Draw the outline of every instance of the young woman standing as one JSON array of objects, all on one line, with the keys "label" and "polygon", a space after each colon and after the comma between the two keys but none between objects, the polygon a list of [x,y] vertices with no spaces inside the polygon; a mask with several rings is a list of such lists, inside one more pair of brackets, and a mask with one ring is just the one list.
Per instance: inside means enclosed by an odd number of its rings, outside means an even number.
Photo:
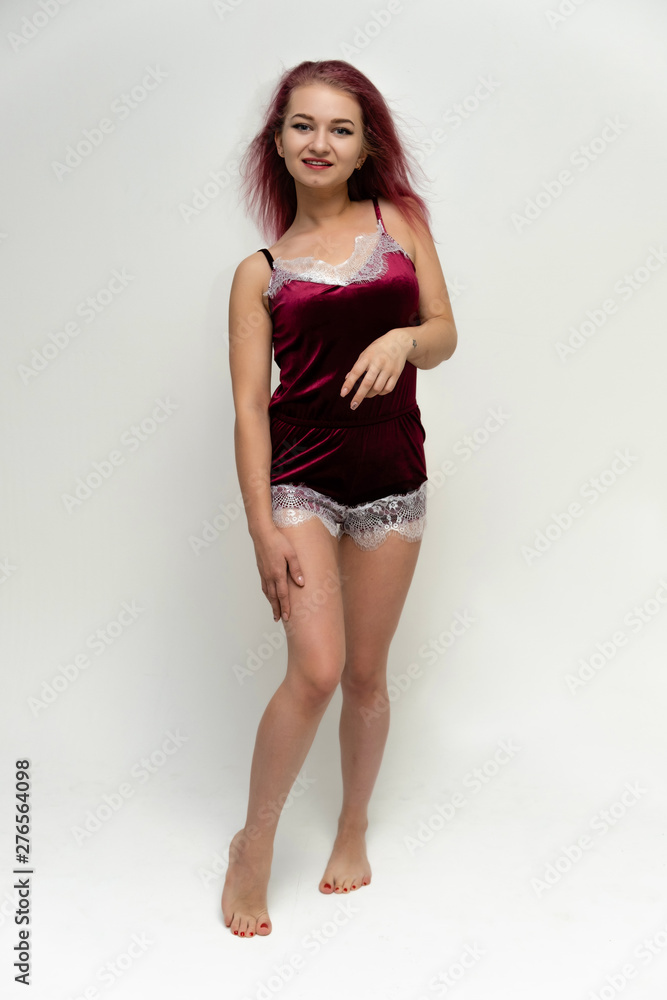
[{"label": "young woman standing", "polygon": [[[287,634],[288,661],[285,678],[272,697],[259,724],[252,763],[246,823],[232,838],[222,904],[225,924],[240,937],[271,933],[266,895],[279,812],[268,804],[284,802],[306,758],[322,716],[340,682],[343,700],[340,729],[343,799],[334,846],[318,888],[325,893],[347,893],[371,882],[371,870],[366,851],[367,808],[383,756],[391,713],[372,711],[378,695],[387,698],[386,671],[388,654],[415,568],[426,516],[425,434],[415,396],[417,368],[430,369],[451,357],[458,339],[446,285],[430,231],[426,204],[411,188],[405,154],[385,99],[365,76],[345,61],[304,62],[283,76],[270,103],[263,127],[244,154],[245,186],[249,204],[275,244],[245,258],[235,271],[230,296],[230,364],[234,399],[236,464],[263,591]],[[270,395],[272,349],[280,371],[280,386]]]}]

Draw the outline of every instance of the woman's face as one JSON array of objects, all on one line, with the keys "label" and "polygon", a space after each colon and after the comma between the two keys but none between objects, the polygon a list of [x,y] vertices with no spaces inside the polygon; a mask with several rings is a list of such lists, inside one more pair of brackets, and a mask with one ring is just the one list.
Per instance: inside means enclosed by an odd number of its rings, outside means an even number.
[{"label": "woman's face", "polygon": [[[276,132],[276,143],[279,153],[284,156],[286,167],[297,183],[317,188],[341,185],[364,160],[361,108],[356,99],[338,89],[322,84],[312,84],[295,88],[292,92],[288,103],[282,132]],[[326,166],[308,165],[313,160],[326,161]]]}]

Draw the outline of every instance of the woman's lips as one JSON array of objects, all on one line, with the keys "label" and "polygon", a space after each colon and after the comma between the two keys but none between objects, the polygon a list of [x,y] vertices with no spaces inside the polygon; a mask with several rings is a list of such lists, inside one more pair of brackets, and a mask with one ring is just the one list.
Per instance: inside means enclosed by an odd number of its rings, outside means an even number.
[{"label": "woman's lips", "polygon": [[311,163],[306,160],[303,160],[304,164],[308,167],[312,169],[320,170],[327,169],[332,164],[328,163]]}]

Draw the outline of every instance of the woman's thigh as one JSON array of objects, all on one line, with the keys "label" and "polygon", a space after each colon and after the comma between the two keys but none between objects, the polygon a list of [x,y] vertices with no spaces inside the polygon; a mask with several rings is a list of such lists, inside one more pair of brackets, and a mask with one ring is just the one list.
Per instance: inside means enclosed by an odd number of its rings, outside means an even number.
[{"label": "woman's thigh", "polygon": [[298,586],[288,574],[290,618],[283,623],[287,637],[288,657],[286,680],[288,684],[306,682],[325,693],[334,690],[338,683],[345,661],[345,630],[338,556],[339,541],[328,530],[319,518],[315,516],[297,524],[278,527],[294,546],[305,581],[303,586]]},{"label": "woman's thigh", "polygon": [[391,530],[382,544],[374,550],[361,550],[349,535],[343,535],[339,543],[339,563],[343,582],[342,587],[345,624],[346,664],[342,680],[350,682],[370,680],[380,673],[384,680],[385,663],[390,644],[397,627],[414,573],[421,544],[421,540],[409,541]]}]

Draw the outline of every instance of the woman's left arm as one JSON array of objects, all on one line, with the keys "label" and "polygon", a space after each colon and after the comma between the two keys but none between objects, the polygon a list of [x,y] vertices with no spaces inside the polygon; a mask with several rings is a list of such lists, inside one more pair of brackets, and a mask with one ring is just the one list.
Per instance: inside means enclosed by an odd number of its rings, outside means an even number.
[{"label": "woman's left arm", "polygon": [[394,328],[374,341],[363,351],[342,383],[340,396],[346,396],[363,373],[364,377],[350,402],[353,410],[367,397],[387,394],[393,390],[407,361],[421,369],[433,368],[451,357],[457,345],[457,333],[445,280],[433,240],[427,230],[421,227],[412,229],[415,257],[414,264],[419,286],[418,317],[421,325]]},{"label": "woman's left arm", "polygon": [[[419,309],[420,326],[400,328],[388,332],[400,334],[400,338],[409,348],[405,359],[420,369],[431,369],[451,357],[457,345],[458,337],[445,280],[433,240],[426,230],[413,229],[415,252],[415,268],[420,290]],[[415,339],[418,346],[412,346]]]}]

